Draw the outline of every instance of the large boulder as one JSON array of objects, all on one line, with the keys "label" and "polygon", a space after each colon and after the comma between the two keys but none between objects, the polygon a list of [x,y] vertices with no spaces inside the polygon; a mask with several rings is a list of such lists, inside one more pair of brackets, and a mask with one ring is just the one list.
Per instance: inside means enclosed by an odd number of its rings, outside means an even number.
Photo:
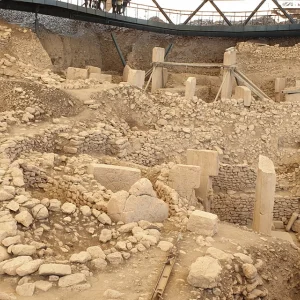
[{"label": "large boulder", "polygon": [[35,254],[36,252],[36,247],[34,246],[29,245],[17,244],[18,245],[13,245],[11,248],[11,252],[16,256],[31,256]]},{"label": "large boulder", "polygon": [[216,287],[219,281],[222,268],[218,260],[214,258],[207,256],[205,257],[200,257],[191,265],[189,274],[187,280],[189,284],[195,287],[201,288],[205,289],[210,288],[210,289]]},{"label": "large boulder", "polygon": [[218,229],[218,217],[217,215],[206,212],[204,211],[197,210],[193,211],[188,221],[187,225],[187,229],[198,234],[205,236],[212,236],[217,233]]},{"label": "large boulder", "polygon": [[18,268],[16,270],[17,275],[22,276],[30,275],[31,274],[37,271],[42,263],[43,263],[43,261],[42,259],[38,259],[36,260],[30,261],[24,264]]},{"label": "large boulder", "polygon": [[8,260],[5,264],[5,261],[3,262],[4,264],[2,267],[2,271],[5,275],[6,274],[13,276],[17,275],[16,270],[27,262],[32,261],[32,258],[29,256],[21,256]]},{"label": "large boulder", "polygon": [[151,182],[144,178],[143,178],[137,182],[130,188],[130,192],[122,191],[113,194],[107,206],[107,212],[113,221],[121,221],[125,223],[137,222],[141,220],[152,222],[163,222],[168,216],[168,205],[163,201],[157,198],[152,186]]}]

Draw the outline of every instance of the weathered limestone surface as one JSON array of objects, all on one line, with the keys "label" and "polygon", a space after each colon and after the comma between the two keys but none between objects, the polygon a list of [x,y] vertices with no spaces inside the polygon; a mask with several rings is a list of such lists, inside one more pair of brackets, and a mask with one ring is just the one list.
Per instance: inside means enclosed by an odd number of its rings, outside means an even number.
[{"label": "weathered limestone surface", "polygon": [[[112,196],[107,206],[107,212],[111,219],[116,222],[121,221],[125,223],[129,223],[136,222],[142,220],[153,222],[161,222],[165,220],[168,216],[168,205],[163,201],[159,199],[155,196],[155,192],[150,181],[146,178],[142,178],[131,187],[129,193],[125,191],[120,191],[112,195]],[[149,183],[145,183],[146,180]]]},{"label": "weathered limestone surface", "polygon": [[188,100],[192,100],[195,94],[196,88],[196,78],[194,77],[189,77],[186,82],[185,93],[185,98]]},{"label": "weathered limestone surface", "polygon": [[126,82],[128,81],[128,78],[129,72],[131,69],[129,65],[126,65],[123,70],[123,81]]},{"label": "weathered limestone surface", "polygon": [[206,289],[207,288],[212,288],[216,287],[219,281],[222,268],[218,260],[214,258],[207,256],[203,257],[199,257],[191,266],[189,274],[187,280],[189,284],[195,287]]},{"label": "weathered limestone surface", "polygon": [[88,169],[89,173],[94,175],[95,179],[102,185],[114,192],[124,190],[128,191],[133,184],[141,178],[141,172],[139,169],[124,167],[110,165],[100,164],[91,164]]},{"label": "weathered limestone surface", "polygon": [[[233,86],[234,82],[234,78],[229,69],[229,68],[224,69],[223,78],[223,85],[221,91],[221,99],[230,99],[232,95]],[[224,53],[224,57],[223,64],[228,67],[233,66],[236,64],[236,50],[234,49],[230,49]]]},{"label": "weathered limestone surface", "polygon": [[68,67],[66,77],[67,80],[71,80],[86,79],[88,78],[88,69],[84,69],[78,68]]},{"label": "weathered limestone surface", "polygon": [[132,85],[141,88],[143,87],[145,80],[145,71],[141,70],[138,70],[130,69],[128,73],[128,78],[127,82]]},{"label": "weathered limestone surface", "polygon": [[191,215],[188,221],[187,225],[187,229],[198,234],[206,236],[212,236],[217,233],[218,229],[218,217],[217,215],[202,211],[198,210],[195,210]]},{"label": "weathered limestone surface", "polygon": [[209,150],[202,150],[188,149],[187,152],[187,164],[189,165],[200,166],[201,168],[201,176],[207,175],[208,176],[218,176],[219,170],[219,155],[217,151]]},{"label": "weathered limestone surface", "polygon": [[[163,67],[156,67],[154,71],[153,69],[152,81],[152,85],[151,92],[155,92],[158,88],[159,89],[163,87],[163,82],[164,78],[163,73]],[[164,62],[165,50],[164,48],[156,47],[153,48],[152,57],[152,62]]]},{"label": "weathered limestone surface", "polygon": [[169,177],[169,186],[178,192],[180,196],[185,198],[189,201],[190,205],[195,205],[197,201],[195,194],[195,189],[200,188],[200,179],[201,169],[199,166],[191,165],[184,165],[180,164],[175,166],[170,170]]},{"label": "weathered limestone surface", "polygon": [[86,66],[87,71],[88,69],[89,74],[94,73],[101,74],[101,68],[93,66]]},{"label": "weathered limestone surface", "polygon": [[72,274],[71,273],[71,269],[70,265],[58,264],[44,264],[40,266],[39,271],[39,275],[45,275],[43,276],[52,275],[63,276]]},{"label": "weathered limestone surface", "polygon": [[275,81],[275,100],[276,102],[280,102],[284,100],[284,93],[283,95],[282,90],[284,90],[286,86],[286,78],[276,78]]},{"label": "weathered limestone surface", "polygon": [[257,178],[256,186],[255,203],[253,219],[253,230],[264,234],[271,235],[272,222],[273,216],[273,210],[275,194],[276,182],[276,175],[274,165],[272,161],[268,158],[264,156],[260,155],[259,160]]},{"label": "weathered limestone surface", "polygon": [[244,86],[237,86],[235,89],[235,98],[238,99],[243,99],[244,103],[244,106],[249,107],[250,107],[252,99],[252,96],[251,91],[248,87]]}]

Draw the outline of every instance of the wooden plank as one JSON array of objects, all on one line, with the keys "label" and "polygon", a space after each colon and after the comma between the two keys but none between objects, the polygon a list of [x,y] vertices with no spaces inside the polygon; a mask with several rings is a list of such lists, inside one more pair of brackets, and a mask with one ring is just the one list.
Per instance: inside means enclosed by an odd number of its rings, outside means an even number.
[{"label": "wooden plank", "polygon": [[282,90],[282,93],[285,94],[296,94],[300,93],[300,89],[296,89],[294,90]]},{"label": "wooden plank", "polygon": [[159,67],[168,66],[176,66],[191,67],[195,67],[212,68],[219,68],[223,67],[223,64],[219,63],[186,63],[168,62],[156,62],[152,64]]},{"label": "wooden plank", "polygon": [[[261,98],[266,98],[270,100],[271,100],[270,97],[269,97],[247,77],[243,73],[236,69],[234,70],[234,74],[238,81],[239,80],[245,82],[243,83],[248,83],[251,87],[252,88],[248,87],[254,91],[256,91],[255,94],[256,94]],[[236,75],[240,76],[239,77],[238,79]],[[263,96],[259,96],[258,94],[262,95]]]}]

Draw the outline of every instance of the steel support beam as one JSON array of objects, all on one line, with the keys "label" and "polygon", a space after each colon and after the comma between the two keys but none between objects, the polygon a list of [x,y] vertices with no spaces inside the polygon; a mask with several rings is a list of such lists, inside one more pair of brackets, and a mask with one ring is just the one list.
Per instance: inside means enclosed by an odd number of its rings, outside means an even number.
[{"label": "steel support beam", "polygon": [[278,2],[277,0],[272,0],[273,2],[285,16],[287,18],[288,18],[291,24],[294,24],[295,22],[293,19],[287,12]]},{"label": "steel support beam", "polygon": [[213,0],[209,0],[209,1],[211,4],[223,18],[228,25],[231,26],[232,26],[232,24],[227,18],[224,14],[214,2]]},{"label": "steel support beam", "polygon": [[162,7],[158,4],[156,0],[152,0],[155,5],[156,5],[159,10],[164,16],[168,21],[170,24],[174,24],[169,17],[165,12]]},{"label": "steel support beam", "polygon": [[259,4],[248,17],[243,24],[243,25],[247,25],[248,23],[260,8],[266,1],[267,0],[262,0]]},{"label": "steel support beam", "polygon": [[183,24],[187,24],[195,15],[209,0],[204,0],[196,9],[185,21]]}]

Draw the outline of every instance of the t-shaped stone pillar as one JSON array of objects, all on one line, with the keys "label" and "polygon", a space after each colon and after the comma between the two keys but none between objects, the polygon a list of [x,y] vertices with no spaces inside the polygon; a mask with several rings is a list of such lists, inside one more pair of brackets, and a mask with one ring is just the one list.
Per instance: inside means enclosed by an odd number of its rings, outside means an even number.
[{"label": "t-shaped stone pillar", "polygon": [[[152,79],[152,83],[151,92],[155,92],[158,88],[159,89],[163,87],[164,76],[163,71],[163,67],[155,67],[153,71]],[[153,48],[152,57],[152,62],[164,62],[165,50],[164,48],[156,47]]]},{"label": "t-shaped stone pillar", "polygon": [[196,189],[196,196],[199,196],[204,202],[203,204],[206,211],[210,211],[210,207],[211,205],[209,196],[212,191],[212,180],[211,176],[217,176],[219,171],[219,155],[217,151],[207,150],[201,150],[187,149],[187,164],[191,165],[200,166],[201,170],[200,185],[199,189]]},{"label": "t-shaped stone pillar", "polygon": [[260,155],[259,158],[258,170],[257,177],[256,186],[255,203],[252,228],[256,231],[267,235],[271,235],[272,222],[273,216],[273,210],[275,193],[276,183],[276,175],[274,165],[272,161],[267,157]]},{"label": "t-shaped stone pillar", "polygon": [[185,94],[185,98],[188,100],[192,100],[195,94],[196,88],[196,78],[194,77],[189,77],[186,82]]},{"label": "t-shaped stone pillar", "polygon": [[224,68],[223,76],[223,80],[222,84],[223,84],[221,91],[221,99],[231,99],[233,87],[234,79],[234,77],[229,67],[233,67],[236,63],[236,50],[231,48],[224,53],[224,58],[223,62]]},{"label": "t-shaped stone pillar", "polygon": [[187,199],[190,205],[196,205],[197,201],[195,194],[195,189],[199,188],[200,184],[200,176],[201,168],[198,166],[186,165],[178,164],[171,168],[169,175],[169,185],[176,191],[177,191],[180,196]]}]

